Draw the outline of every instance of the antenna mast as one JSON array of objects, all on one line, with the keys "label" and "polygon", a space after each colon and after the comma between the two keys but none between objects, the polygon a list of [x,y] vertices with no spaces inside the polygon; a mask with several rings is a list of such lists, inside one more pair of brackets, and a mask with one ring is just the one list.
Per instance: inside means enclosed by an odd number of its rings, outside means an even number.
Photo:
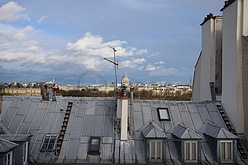
[{"label": "antenna mast", "polygon": [[116,72],[118,64],[116,61],[116,57],[115,56],[116,49],[115,48],[108,45],[114,52],[114,61],[112,61],[106,58],[103,59],[106,60],[114,64],[115,78],[115,90],[117,93],[117,73]]}]

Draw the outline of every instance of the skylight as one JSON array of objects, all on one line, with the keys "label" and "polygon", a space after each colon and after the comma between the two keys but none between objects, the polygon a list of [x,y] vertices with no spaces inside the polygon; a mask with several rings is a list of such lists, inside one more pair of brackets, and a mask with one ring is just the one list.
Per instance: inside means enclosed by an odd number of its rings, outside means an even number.
[{"label": "skylight", "polygon": [[168,108],[160,108],[156,109],[158,110],[159,121],[160,120],[163,121],[161,120],[169,121],[170,119],[169,112]]}]

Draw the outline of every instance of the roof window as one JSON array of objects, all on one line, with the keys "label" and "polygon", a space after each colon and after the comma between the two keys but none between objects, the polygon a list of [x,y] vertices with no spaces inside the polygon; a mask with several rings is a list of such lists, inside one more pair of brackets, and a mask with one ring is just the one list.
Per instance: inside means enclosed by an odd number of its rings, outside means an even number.
[{"label": "roof window", "polygon": [[57,137],[56,135],[46,135],[43,140],[42,147],[41,146],[41,151],[46,152],[52,152],[54,149]]},{"label": "roof window", "polygon": [[100,143],[101,137],[90,137],[89,146],[88,150],[88,154],[95,155],[99,155],[100,153]]},{"label": "roof window", "polygon": [[170,119],[169,112],[168,108],[159,108],[157,109],[158,113],[159,119],[161,121],[169,121]]}]

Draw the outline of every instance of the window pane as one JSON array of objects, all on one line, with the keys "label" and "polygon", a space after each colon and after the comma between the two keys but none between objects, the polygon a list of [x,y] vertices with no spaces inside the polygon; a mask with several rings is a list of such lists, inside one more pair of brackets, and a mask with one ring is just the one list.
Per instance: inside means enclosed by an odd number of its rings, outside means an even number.
[{"label": "window pane", "polygon": [[190,143],[186,143],[186,160],[190,160]]},{"label": "window pane", "polygon": [[168,108],[158,108],[159,119],[162,120],[170,120],[169,111],[168,113]]},{"label": "window pane", "polygon": [[228,160],[232,159],[232,145],[229,141],[229,143],[226,143],[226,149],[227,147],[226,153],[227,151],[226,156],[227,156],[226,159],[230,159]]},{"label": "window pane", "polygon": [[221,149],[221,153],[220,156],[221,154],[221,159],[224,160],[225,158],[225,143],[223,142],[221,143],[220,144]]},{"label": "window pane", "polygon": [[197,150],[196,145],[197,147],[196,143],[192,143],[192,160],[196,160],[196,156],[197,158],[196,154]]},{"label": "window pane", "polygon": [[92,140],[91,144],[94,145],[98,145],[99,141],[99,139],[92,139]]},{"label": "window pane", "polygon": [[233,142],[231,141],[224,141],[220,142],[220,157],[222,161],[232,161],[233,159]]},{"label": "window pane", "polygon": [[161,142],[157,142],[157,159],[161,159],[161,144],[162,146]]},{"label": "window pane", "polygon": [[151,146],[150,147],[150,151],[151,159],[155,159],[155,142],[151,142],[150,144]]}]

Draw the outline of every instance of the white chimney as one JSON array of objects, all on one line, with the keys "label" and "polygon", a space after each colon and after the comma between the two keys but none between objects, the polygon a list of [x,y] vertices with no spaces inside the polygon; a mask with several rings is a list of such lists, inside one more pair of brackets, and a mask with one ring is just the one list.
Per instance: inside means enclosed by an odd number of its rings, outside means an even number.
[{"label": "white chimney", "polygon": [[121,140],[128,140],[128,100],[126,99],[122,99],[121,102],[121,108],[122,106],[121,111]]}]

